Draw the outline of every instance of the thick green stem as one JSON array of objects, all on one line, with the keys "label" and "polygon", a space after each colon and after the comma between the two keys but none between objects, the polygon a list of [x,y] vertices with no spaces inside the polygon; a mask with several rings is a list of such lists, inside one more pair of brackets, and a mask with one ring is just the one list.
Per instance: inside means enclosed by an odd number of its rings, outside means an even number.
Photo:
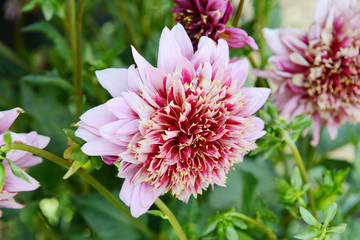
[{"label": "thick green stem", "polygon": [[83,90],[82,71],[82,67],[83,63],[82,54],[81,33],[82,35],[82,18],[84,7],[86,0],[81,0],[78,9],[76,19],[76,57],[77,65],[76,63],[77,68],[75,73],[76,75],[76,83],[77,85],[75,89],[76,89],[77,93],[76,92],[77,102],[77,118],[78,116],[79,118],[82,113],[82,100]]},{"label": "thick green stem", "polygon": [[234,212],[226,214],[228,216],[235,217],[243,220],[252,224],[262,231],[268,238],[268,239],[273,240],[278,240],[276,236],[265,227],[257,221],[256,220],[245,215],[240,213]]},{"label": "thick green stem", "polygon": [[245,0],[240,0],[240,1],[235,17],[232,24],[234,27],[238,27],[240,18],[242,13],[243,8]]},{"label": "thick green stem", "polygon": [[163,213],[167,218],[170,223],[177,234],[180,240],[186,240],[187,238],[182,228],[176,218],[168,207],[158,198],[155,202],[155,204]]},{"label": "thick green stem", "polygon": [[[304,165],[302,158],[297,148],[297,147],[292,139],[288,134],[285,135],[285,140],[291,149],[296,161],[297,165],[299,168],[303,182],[303,184],[307,184],[309,182],[305,166]],[[311,189],[309,189],[307,193],[309,200],[309,202],[310,208],[314,217],[317,218],[317,214],[316,209],[314,198]]]},{"label": "thick green stem", "polygon": [[73,81],[75,92],[74,90],[74,95],[76,110],[76,116],[79,117],[82,113],[82,67],[81,44],[81,18],[79,26],[79,15],[82,16],[83,7],[85,2],[84,0],[81,1],[79,7],[79,11],[77,15],[77,19],[76,20],[75,5],[75,0],[68,0],[68,8],[69,34],[71,46],[72,62],[73,77]]},{"label": "thick green stem", "polygon": [[[111,203],[124,214],[133,225],[135,227],[145,235],[151,239],[156,239],[156,235],[144,225],[142,222],[135,218],[133,218],[125,206],[123,206],[121,202],[105,187],[88,173],[80,168],[76,173],[80,176],[90,185],[100,193]],[[67,169],[69,169],[72,164],[64,159],[45,150],[40,149],[35,147],[23,144],[16,143],[12,143],[11,148],[13,149],[27,151],[49,160]]]}]

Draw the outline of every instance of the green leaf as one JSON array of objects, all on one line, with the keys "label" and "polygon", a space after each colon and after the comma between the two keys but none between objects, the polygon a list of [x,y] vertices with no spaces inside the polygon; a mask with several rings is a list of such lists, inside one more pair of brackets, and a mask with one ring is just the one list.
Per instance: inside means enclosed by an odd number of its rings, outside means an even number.
[{"label": "green leaf", "polygon": [[75,136],[75,130],[67,128],[64,128],[63,130],[68,137],[74,142],[80,145],[82,145],[86,143],[84,140],[80,138]]},{"label": "green leaf", "polygon": [[55,12],[55,8],[54,1],[50,0],[45,0],[47,1],[44,1],[41,7],[43,13],[46,21],[50,21],[52,18]]},{"label": "green leaf", "polygon": [[[72,199],[75,205],[79,212],[83,217],[91,229],[98,237],[91,238],[93,239],[112,240],[117,239],[136,240],[141,239],[145,239],[129,220],[124,214],[115,207],[100,194],[96,193],[97,194],[83,195],[73,196]],[[148,216],[144,215],[139,218],[139,220],[146,220]],[[116,198],[118,198],[118,191],[116,194]]]},{"label": "green leaf", "polygon": [[6,154],[9,150],[10,152],[12,142],[11,135],[9,132],[7,133],[3,136],[5,144],[5,148]]},{"label": "green leaf", "polygon": [[38,3],[38,0],[31,0],[25,4],[22,8],[21,10],[22,12],[26,12],[30,11],[34,9]]},{"label": "green leaf", "polygon": [[228,220],[232,222],[230,223],[233,223],[237,228],[242,229],[244,230],[248,228],[247,224],[243,220],[236,218],[229,218]]},{"label": "green leaf", "polygon": [[337,226],[330,227],[328,228],[328,232],[330,232],[340,234],[344,232],[345,232],[346,228],[347,228],[347,224],[343,223],[344,224],[341,224]]},{"label": "green leaf", "polygon": [[299,169],[298,168],[297,166],[292,173],[291,180],[291,184],[296,190],[301,188],[303,182],[302,181],[302,180]]},{"label": "green leaf", "polygon": [[231,224],[229,224],[226,228],[226,238],[229,240],[238,240],[238,236],[236,231],[233,225]]},{"label": "green leaf", "polygon": [[2,190],[4,185],[5,179],[5,168],[2,161],[0,163],[0,193]]},{"label": "green leaf", "polygon": [[27,83],[29,83],[41,85],[53,85],[57,87],[59,87],[67,91],[73,91],[73,88],[71,84],[67,81],[60,77],[59,77],[57,72],[53,71],[54,72],[50,72],[38,74],[31,74],[24,77],[21,80]]},{"label": "green leaf", "polygon": [[305,232],[295,235],[294,238],[307,240],[312,239],[316,237],[320,236],[321,232],[319,231],[312,231],[308,232]]},{"label": "green leaf", "polygon": [[60,34],[56,28],[52,25],[50,23],[46,22],[42,21],[44,22],[36,22],[21,29],[26,32],[34,31],[38,31],[43,33],[50,39],[54,42],[56,51],[62,58],[67,63],[71,64],[71,61],[68,60],[71,59],[70,48],[62,34]]},{"label": "green leaf", "polygon": [[214,220],[207,222],[207,223],[204,228],[202,235],[204,236],[215,230],[216,227],[219,222],[221,222],[221,219],[219,218],[214,218]]},{"label": "green leaf", "polygon": [[320,223],[316,219],[309,211],[302,207],[300,207],[300,213],[304,221],[308,224],[314,226],[318,226]]},{"label": "green leaf", "polygon": [[330,203],[325,210],[325,218],[323,226],[324,224],[324,226],[328,226],[331,221],[332,221],[336,214],[337,210],[337,205],[334,201],[333,203]]},{"label": "green leaf", "polygon": [[80,168],[85,164],[88,162],[86,161],[74,161],[66,173],[63,177],[64,180],[69,178],[71,176],[76,173],[76,171]]},{"label": "green leaf", "polygon": [[99,170],[101,167],[103,163],[103,159],[102,161],[101,157],[97,156],[90,156],[89,159],[92,167],[93,167],[97,170]]},{"label": "green leaf", "polygon": [[84,153],[82,152],[80,148],[74,148],[74,149],[71,154],[71,157],[70,158],[75,161],[84,162],[84,163],[88,160],[88,156]]},{"label": "green leaf", "polygon": [[9,164],[12,171],[14,175],[20,178],[29,183],[31,182],[29,180],[23,172],[15,163],[8,159],[5,160],[9,163]]},{"label": "green leaf", "polygon": [[169,218],[165,215],[164,215],[162,211],[156,210],[151,210],[147,211],[147,214],[149,214],[160,217],[163,219],[167,219]]},{"label": "green leaf", "polygon": [[225,233],[226,227],[224,223],[225,222],[220,222],[217,227],[217,234],[218,240],[224,240],[225,238]]}]

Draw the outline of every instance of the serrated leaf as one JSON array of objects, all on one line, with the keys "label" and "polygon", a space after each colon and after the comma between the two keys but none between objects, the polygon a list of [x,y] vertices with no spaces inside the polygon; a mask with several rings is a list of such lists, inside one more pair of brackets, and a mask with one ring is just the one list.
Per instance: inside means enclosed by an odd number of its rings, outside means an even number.
[{"label": "serrated leaf", "polygon": [[305,232],[295,235],[294,238],[307,240],[312,239],[319,236],[322,233],[319,231],[311,231],[309,232]]},{"label": "serrated leaf", "polygon": [[331,221],[332,221],[336,214],[337,210],[337,205],[334,201],[333,203],[330,203],[325,210],[325,218],[323,226],[324,224],[324,226],[328,226]]},{"label": "serrated leaf", "polygon": [[300,207],[300,213],[303,219],[306,223],[310,225],[315,226],[319,225],[318,219],[317,221],[316,219],[309,211],[302,207]]},{"label": "serrated leaf", "polygon": [[226,228],[226,238],[229,240],[238,240],[238,236],[234,227],[232,224],[229,224]]},{"label": "serrated leaf", "polygon": [[5,179],[5,168],[2,161],[0,163],[0,193],[2,190],[4,185]]},{"label": "serrated leaf", "polygon": [[340,234],[344,232],[345,232],[346,228],[347,228],[347,224],[343,223],[344,224],[341,224],[337,226],[330,227],[328,228],[328,232],[330,232]]},{"label": "serrated leaf", "polygon": [[147,214],[149,214],[160,217],[163,219],[167,219],[169,218],[165,215],[164,215],[162,211],[156,210],[151,210],[147,211]]},{"label": "serrated leaf", "polygon": [[22,179],[27,182],[30,183],[30,181],[27,177],[23,172],[15,163],[8,159],[6,159],[6,160],[9,164],[12,171],[15,176]]}]

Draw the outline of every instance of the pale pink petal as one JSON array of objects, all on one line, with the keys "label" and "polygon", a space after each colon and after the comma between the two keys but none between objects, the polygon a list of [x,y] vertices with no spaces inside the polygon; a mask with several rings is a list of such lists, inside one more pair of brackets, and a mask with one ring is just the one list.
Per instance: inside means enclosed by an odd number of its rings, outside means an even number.
[{"label": "pale pink petal", "polygon": [[280,38],[280,31],[282,30],[276,29],[272,29],[264,28],[263,30],[263,34],[269,47],[274,53],[274,54],[278,54],[280,55],[282,54],[287,55],[289,52],[287,48],[284,45]]},{"label": "pale pink petal", "polygon": [[313,136],[311,141],[311,145],[313,146],[317,146],[319,142],[321,127],[321,119],[319,115],[313,115],[311,119],[313,122]]},{"label": "pale pink petal", "polygon": [[93,156],[113,155],[117,155],[121,152],[126,150],[126,147],[118,145],[102,138],[98,138],[98,139],[85,143],[81,148],[81,149],[86,155]]},{"label": "pale pink petal", "polygon": [[0,112],[0,134],[4,133],[7,129],[8,130],[19,114],[25,112],[20,108],[16,108],[9,110]]},{"label": "pale pink petal", "polygon": [[119,68],[109,68],[107,69],[94,71],[100,83],[113,97],[117,97],[121,95],[121,92],[125,91],[128,87],[127,74],[128,70],[127,69]]},{"label": "pale pink petal", "polygon": [[320,25],[324,26],[325,22],[328,12],[329,4],[329,0],[319,0],[317,3],[315,10],[314,16],[313,20],[314,18],[315,23]]},{"label": "pale pink petal", "polygon": [[120,199],[128,206],[132,205],[131,204],[132,195],[134,187],[134,186],[130,184],[130,178],[126,178],[123,183],[121,189],[119,196]]},{"label": "pale pink petal", "polygon": [[242,88],[240,92],[244,94],[248,100],[240,114],[242,116],[246,117],[251,115],[258,111],[264,104],[268,98],[270,94],[271,90],[267,88]]},{"label": "pale pink petal", "polygon": [[101,126],[114,121],[116,120],[116,118],[108,109],[105,104],[102,104],[87,111],[80,117],[81,121],[82,121],[88,125],[98,128],[102,127]]},{"label": "pale pink petal", "polygon": [[110,112],[114,114],[117,118],[122,119],[134,119],[138,118],[137,114],[133,111],[123,97],[119,97],[111,99],[109,101],[105,103],[105,104]]},{"label": "pale pink petal", "polygon": [[133,46],[131,46],[133,58],[134,58],[136,64],[139,71],[139,73],[141,77],[141,79],[146,79],[146,73],[149,69],[153,68],[151,64],[142,57],[136,50]]},{"label": "pale pink petal", "polygon": [[164,71],[164,73],[169,73],[174,71],[176,64],[178,60],[182,55],[180,47],[177,41],[172,33],[169,29],[165,27],[162,32],[160,39],[158,57],[157,65],[160,70]]},{"label": "pale pink petal", "polygon": [[182,25],[178,23],[171,29],[171,31],[179,46],[182,54],[182,56],[190,60],[192,58],[193,54],[193,47],[191,41]]},{"label": "pale pink petal", "polygon": [[28,182],[14,175],[11,170],[10,167],[7,162],[3,162],[3,164],[5,168],[6,175],[4,185],[4,190],[8,191],[9,192],[30,191],[37,189],[40,185],[38,182],[29,175],[22,170],[21,169],[22,172],[27,178],[30,182]]},{"label": "pale pink petal", "polygon": [[6,208],[15,209],[19,209],[24,207],[25,206],[16,202],[15,201],[13,198],[12,198],[5,200],[1,200],[0,203],[0,208]]},{"label": "pale pink petal", "polygon": [[237,61],[232,63],[232,69],[231,67],[232,73],[232,83],[235,90],[236,88],[236,92],[239,90],[244,83],[246,79],[248,72],[249,67],[250,65],[249,61],[245,58],[243,59],[237,60]]},{"label": "pale pink petal", "polygon": [[218,37],[222,38],[227,41],[227,42],[231,48],[241,48],[245,47],[247,44],[254,50],[258,50],[258,47],[253,38],[248,36],[248,34],[243,30],[239,28],[231,27],[226,27],[224,32],[220,33]]}]

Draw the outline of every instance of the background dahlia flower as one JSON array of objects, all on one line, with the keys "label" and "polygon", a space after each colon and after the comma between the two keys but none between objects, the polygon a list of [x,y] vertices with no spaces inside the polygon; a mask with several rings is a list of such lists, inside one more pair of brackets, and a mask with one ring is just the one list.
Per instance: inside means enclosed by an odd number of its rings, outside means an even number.
[{"label": "background dahlia flower", "polygon": [[227,42],[221,39],[216,43],[208,37],[201,37],[197,50],[194,54],[191,42],[182,25],[178,24],[171,30],[164,28],[160,40],[157,67],[153,67],[132,47],[132,52],[137,68],[133,65],[126,69],[111,68],[95,72],[100,83],[114,97],[104,104],[88,110],[80,118],[76,135],[87,141],[82,148],[83,152],[88,155],[102,156],[105,163],[110,164],[120,160],[119,177],[125,178],[119,197],[131,208],[132,215],[137,217],[146,212],[158,197],[171,189],[173,194],[186,203],[191,195],[196,196],[209,186],[217,185],[224,186],[228,170],[236,163],[241,161],[246,153],[256,148],[255,140],[264,135],[262,120],[252,115],[262,106],[268,97],[271,89],[261,88],[242,88],[248,70],[249,64],[247,60],[239,60],[229,63],[229,48]]},{"label": "background dahlia flower", "polygon": [[[24,206],[18,203],[14,200],[14,196],[21,191],[31,191],[36,189],[39,187],[39,183],[25,172],[22,168],[27,168],[38,164],[43,160],[39,157],[35,156],[31,153],[19,150],[10,150],[5,157],[17,165],[30,182],[28,182],[14,175],[9,164],[6,160],[1,161],[5,169],[5,181],[2,189],[0,193],[0,208],[21,208]],[[22,143],[43,149],[48,145],[50,138],[45,136],[39,135],[35,131],[28,133],[11,133],[12,142]],[[0,112],[0,146],[4,145],[4,134],[12,124],[16,118],[23,110],[20,108],[14,108],[14,109]],[[0,217],[2,213],[0,210]]]},{"label": "background dahlia flower", "polygon": [[311,142],[314,146],[318,144],[322,121],[325,124],[332,140],[336,137],[339,126],[346,122],[357,123],[360,119],[360,83],[359,79],[360,65],[360,13],[356,9],[356,1],[348,0],[320,0],[317,4],[314,16],[314,21],[307,32],[297,29],[290,28],[282,29],[264,29],[263,33],[269,46],[275,55],[267,60],[274,65],[276,70],[256,71],[256,75],[272,80],[278,87],[273,99],[278,108],[282,110],[282,115],[288,115],[292,118],[302,113],[311,115],[313,123],[313,137]]},{"label": "background dahlia flower", "polygon": [[248,35],[244,30],[233,27],[226,27],[225,25],[229,20],[233,11],[233,6],[229,0],[173,0],[178,5],[172,10],[175,15],[175,20],[183,25],[191,40],[195,50],[202,35],[203,36],[207,36],[216,41],[221,38],[226,40],[231,48],[242,48],[247,44],[255,50],[259,49],[253,38],[248,36]]}]

